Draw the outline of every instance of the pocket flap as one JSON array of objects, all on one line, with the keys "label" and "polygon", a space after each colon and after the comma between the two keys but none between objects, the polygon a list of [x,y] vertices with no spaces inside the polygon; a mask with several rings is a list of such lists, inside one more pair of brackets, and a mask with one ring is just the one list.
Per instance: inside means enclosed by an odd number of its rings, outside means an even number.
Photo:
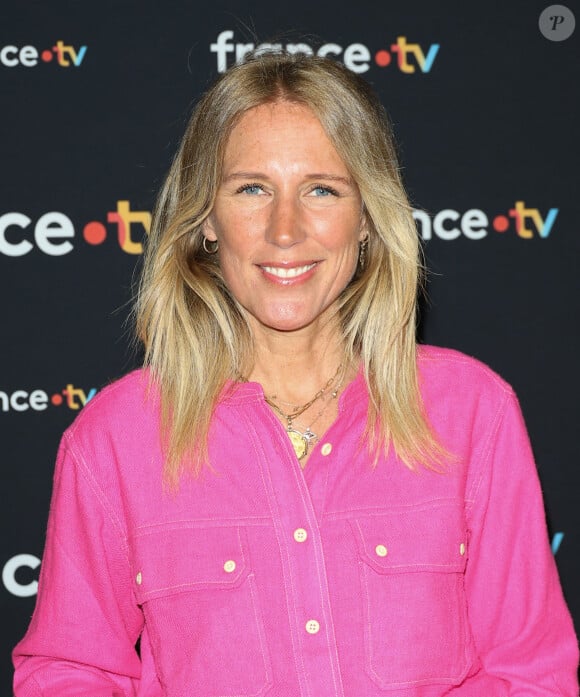
[{"label": "pocket flap", "polygon": [[374,515],[359,518],[350,522],[355,534],[360,557],[378,573],[391,573],[417,571],[447,572],[451,571],[462,572],[465,568],[467,553],[467,538],[462,505],[453,501],[437,501],[419,506],[400,508]]},{"label": "pocket flap", "polygon": [[246,546],[243,542],[243,527],[214,527],[187,527],[171,528],[165,527],[142,531],[131,539],[136,592],[139,601],[145,601],[160,596],[199,589],[232,588],[241,583],[247,574]]}]

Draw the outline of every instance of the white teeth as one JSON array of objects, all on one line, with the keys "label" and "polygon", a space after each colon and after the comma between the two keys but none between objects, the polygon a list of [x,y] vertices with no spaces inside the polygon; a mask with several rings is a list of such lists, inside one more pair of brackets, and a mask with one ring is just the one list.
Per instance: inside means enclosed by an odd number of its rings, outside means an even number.
[{"label": "white teeth", "polygon": [[299,276],[305,273],[311,269],[316,265],[314,264],[289,268],[277,267],[263,266],[262,268],[268,273],[276,276],[280,278],[294,278]]}]

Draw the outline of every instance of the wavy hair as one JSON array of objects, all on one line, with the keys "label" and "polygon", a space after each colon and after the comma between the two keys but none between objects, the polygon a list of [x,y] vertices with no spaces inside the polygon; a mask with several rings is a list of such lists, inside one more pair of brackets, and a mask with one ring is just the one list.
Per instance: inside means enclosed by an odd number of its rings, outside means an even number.
[{"label": "wavy hair", "polygon": [[253,347],[251,333],[239,306],[225,285],[216,259],[203,249],[202,225],[212,210],[220,182],[224,153],[229,134],[245,112],[266,102],[289,101],[311,108],[359,187],[364,206],[369,236],[365,268],[359,268],[338,302],[347,361],[362,361],[370,398],[366,433],[370,454],[375,458],[392,447],[407,466],[438,464],[442,450],[426,419],[419,391],[416,352],[416,326],[417,296],[422,277],[420,246],[411,208],[402,184],[390,124],[380,101],[365,81],[335,61],[324,58],[280,52],[253,55],[224,73],[197,103],[158,199],[147,244],[136,306],[137,332],[145,347],[145,359],[161,398],[161,429],[166,451],[166,477],[175,483],[183,471],[199,472],[207,460],[207,440],[213,410],[226,382],[237,377],[251,362]]}]

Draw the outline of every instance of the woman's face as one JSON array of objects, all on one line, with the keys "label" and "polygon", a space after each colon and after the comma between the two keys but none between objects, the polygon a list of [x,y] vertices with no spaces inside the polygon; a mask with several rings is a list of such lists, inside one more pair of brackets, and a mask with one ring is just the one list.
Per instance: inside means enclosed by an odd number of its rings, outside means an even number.
[{"label": "woman's face", "polygon": [[361,198],[358,188],[318,120],[309,108],[288,102],[278,102],[258,106],[246,112],[231,133],[226,146],[222,179],[212,213],[204,225],[204,236],[219,243],[219,263],[228,289],[247,312],[254,331],[266,328],[287,332],[313,327],[322,321],[352,277],[357,265],[359,241],[366,236]]}]

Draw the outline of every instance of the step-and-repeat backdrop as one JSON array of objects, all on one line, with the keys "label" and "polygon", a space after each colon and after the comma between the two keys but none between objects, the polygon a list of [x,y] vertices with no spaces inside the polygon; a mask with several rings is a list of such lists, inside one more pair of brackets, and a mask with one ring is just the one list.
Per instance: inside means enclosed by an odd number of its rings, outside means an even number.
[{"label": "step-and-repeat backdrop", "polygon": [[303,44],[302,49],[331,56],[368,79],[379,93],[393,120],[404,172],[430,271],[420,330],[423,341],[457,348],[484,360],[515,386],[526,417],[544,490],[552,545],[570,607],[580,627],[579,385],[578,354],[580,211],[578,188],[580,56],[577,1],[551,6],[547,2],[475,3],[416,0],[270,3],[264,0],[196,2],[25,2],[2,7],[0,30],[0,292],[2,300],[0,387],[1,475],[0,538],[0,696],[11,695],[10,650],[24,632],[34,607],[56,448],[61,433],[104,384],[140,363],[128,316],[154,197],[177,145],[192,105],[213,77],[260,43]]}]

